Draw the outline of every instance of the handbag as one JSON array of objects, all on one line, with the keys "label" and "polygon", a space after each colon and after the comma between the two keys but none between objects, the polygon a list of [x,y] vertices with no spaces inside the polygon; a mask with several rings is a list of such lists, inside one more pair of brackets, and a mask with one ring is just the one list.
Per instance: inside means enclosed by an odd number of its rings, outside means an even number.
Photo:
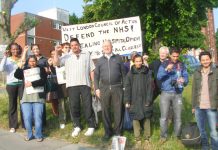
[{"label": "handbag", "polygon": [[197,146],[201,144],[201,137],[199,129],[196,122],[191,122],[187,123],[182,129],[181,134],[181,139],[182,143],[186,146]]},{"label": "handbag", "polygon": [[129,111],[126,107],[125,110],[124,117],[123,128],[123,129],[130,130],[134,127],[133,126],[132,120],[130,116]]}]

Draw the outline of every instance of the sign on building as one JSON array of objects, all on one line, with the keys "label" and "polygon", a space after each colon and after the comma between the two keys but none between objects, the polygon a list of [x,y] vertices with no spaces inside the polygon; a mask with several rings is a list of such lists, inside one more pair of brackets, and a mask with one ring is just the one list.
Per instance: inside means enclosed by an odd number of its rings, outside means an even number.
[{"label": "sign on building", "polygon": [[104,40],[111,40],[111,41],[113,45],[113,51],[115,54],[126,55],[130,54],[133,51],[141,52],[143,51],[142,42],[141,29],[140,18],[138,17],[129,17],[131,18],[127,18],[112,20],[83,24],[72,25],[66,26],[62,26],[62,43],[66,42],[70,42],[71,37],[72,38],[78,38],[80,42],[82,51],[83,50],[88,51],[91,53],[92,58],[99,58],[102,54],[102,45]]}]

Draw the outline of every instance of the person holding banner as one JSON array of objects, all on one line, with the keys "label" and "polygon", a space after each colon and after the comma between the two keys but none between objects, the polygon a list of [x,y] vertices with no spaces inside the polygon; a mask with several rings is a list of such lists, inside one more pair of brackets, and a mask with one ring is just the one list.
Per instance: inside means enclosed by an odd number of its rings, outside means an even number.
[{"label": "person holding banner", "polygon": [[[27,58],[28,65],[27,67],[23,67],[22,62],[19,66],[15,72],[14,75],[17,79],[25,81],[24,82],[24,90],[21,102],[21,106],[24,118],[24,121],[27,132],[27,136],[25,139],[27,142],[35,137],[39,143],[43,140],[42,129],[43,106],[45,102],[45,98],[44,85],[47,77],[47,73],[45,72],[44,68],[38,66],[37,63],[37,58],[33,55],[32,55]],[[33,137],[32,126],[32,121],[34,117],[35,133]]]},{"label": "person holding banner", "polygon": [[[22,48],[17,43],[13,43],[9,45],[9,51],[6,51],[0,65],[0,71],[2,71],[6,72],[7,77],[6,84],[6,89],[8,94],[9,100],[9,113],[8,111],[9,119],[9,124],[10,132],[14,133],[18,127],[18,121],[17,106],[18,104],[17,99],[21,100],[23,91],[22,84],[22,80],[19,80],[14,77],[14,73],[17,68],[18,68],[18,64],[20,60],[21,57],[20,57],[22,50]],[[21,118],[23,129],[24,127],[22,113],[21,114]]]},{"label": "person holding banner", "polygon": [[[115,55],[112,51],[112,45],[111,41],[108,40],[103,42],[103,49],[104,55],[100,58],[98,60],[96,66],[94,77],[94,83],[96,91],[96,96],[100,98],[102,107],[102,114],[104,126],[105,134],[102,140],[109,140],[110,138],[113,134],[117,135],[117,136],[121,134],[122,127],[123,113],[123,85],[126,72],[125,69],[122,59],[119,55]],[[114,133],[112,129],[112,124],[110,115],[111,107],[113,110],[115,123],[114,124]]]},{"label": "person holding banner", "polygon": [[94,132],[96,126],[94,113],[92,107],[91,83],[90,79],[91,80],[93,81],[94,77],[93,76],[95,67],[89,52],[83,51],[80,48],[80,44],[78,39],[73,37],[70,41],[70,46],[72,51],[69,54],[65,55],[59,59],[58,52],[59,51],[57,47],[56,48],[56,53],[54,59],[54,63],[58,66],[65,66],[66,80],[66,86],[68,91],[70,107],[71,118],[74,126],[74,129],[72,133],[72,137],[77,137],[81,131],[82,127],[80,120],[81,120],[80,111],[81,110],[80,105],[80,97],[82,97],[83,104],[83,108],[86,120],[88,123],[88,129],[85,133],[84,135],[87,136],[91,136]]},{"label": "person holding banner", "polygon": [[[37,44],[32,44],[30,48],[31,48],[31,52],[35,57],[36,55],[37,61],[37,65],[44,68],[47,73],[48,71],[48,65],[47,58],[42,55],[40,51],[40,46]],[[29,47],[30,46],[25,46],[28,47],[28,49],[25,50],[25,48],[22,54],[22,61],[26,61],[25,66],[26,67],[28,67],[28,62],[25,60],[27,60],[29,56],[27,56],[27,55]],[[46,124],[46,106],[44,103],[43,110],[44,108],[43,115],[43,125],[45,128]]]}]

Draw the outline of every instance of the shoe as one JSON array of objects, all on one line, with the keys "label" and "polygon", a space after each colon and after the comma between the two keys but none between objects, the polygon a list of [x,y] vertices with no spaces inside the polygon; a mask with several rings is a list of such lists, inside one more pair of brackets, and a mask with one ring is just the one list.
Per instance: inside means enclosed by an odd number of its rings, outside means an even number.
[{"label": "shoe", "polygon": [[72,137],[77,137],[79,134],[81,130],[79,127],[74,128],[74,131],[72,133]]},{"label": "shoe", "polygon": [[160,144],[162,145],[163,144],[168,140],[165,138],[160,138],[159,143]]},{"label": "shoe", "polygon": [[148,150],[152,149],[151,144],[151,143],[147,138],[144,142],[144,150]]},{"label": "shoe", "polygon": [[15,128],[11,128],[9,132],[14,133],[16,132],[16,129]]},{"label": "shoe", "polygon": [[42,142],[43,140],[43,138],[39,138],[35,140],[37,140],[37,142]]},{"label": "shoe", "polygon": [[143,148],[142,145],[142,144],[141,140],[136,140],[135,143],[135,148],[138,150]]},{"label": "shoe", "polygon": [[85,133],[84,135],[86,136],[90,136],[93,135],[95,129],[93,128],[88,128],[88,129]]},{"label": "shoe", "polygon": [[60,124],[60,129],[64,129],[65,128],[65,124]]},{"label": "shoe", "polygon": [[26,141],[30,141],[30,138],[26,137],[23,139]]}]

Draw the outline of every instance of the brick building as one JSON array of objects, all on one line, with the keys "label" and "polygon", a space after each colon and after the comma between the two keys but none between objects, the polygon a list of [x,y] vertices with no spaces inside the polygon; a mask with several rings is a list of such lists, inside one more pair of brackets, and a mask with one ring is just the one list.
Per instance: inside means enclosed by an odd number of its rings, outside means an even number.
[{"label": "brick building", "polygon": [[33,14],[28,13],[24,12],[26,13],[21,13],[11,16],[11,33],[15,32],[16,30],[23,21],[26,16],[28,16],[35,17],[39,22],[37,26],[32,29],[21,34],[19,36],[15,41],[23,47],[26,45],[31,45],[32,43],[39,44],[40,48],[42,54],[46,56],[50,56],[49,55],[50,50],[54,49],[54,47],[55,45],[60,43],[61,41],[61,26],[68,24],[61,21],[60,21],[48,18]]}]

